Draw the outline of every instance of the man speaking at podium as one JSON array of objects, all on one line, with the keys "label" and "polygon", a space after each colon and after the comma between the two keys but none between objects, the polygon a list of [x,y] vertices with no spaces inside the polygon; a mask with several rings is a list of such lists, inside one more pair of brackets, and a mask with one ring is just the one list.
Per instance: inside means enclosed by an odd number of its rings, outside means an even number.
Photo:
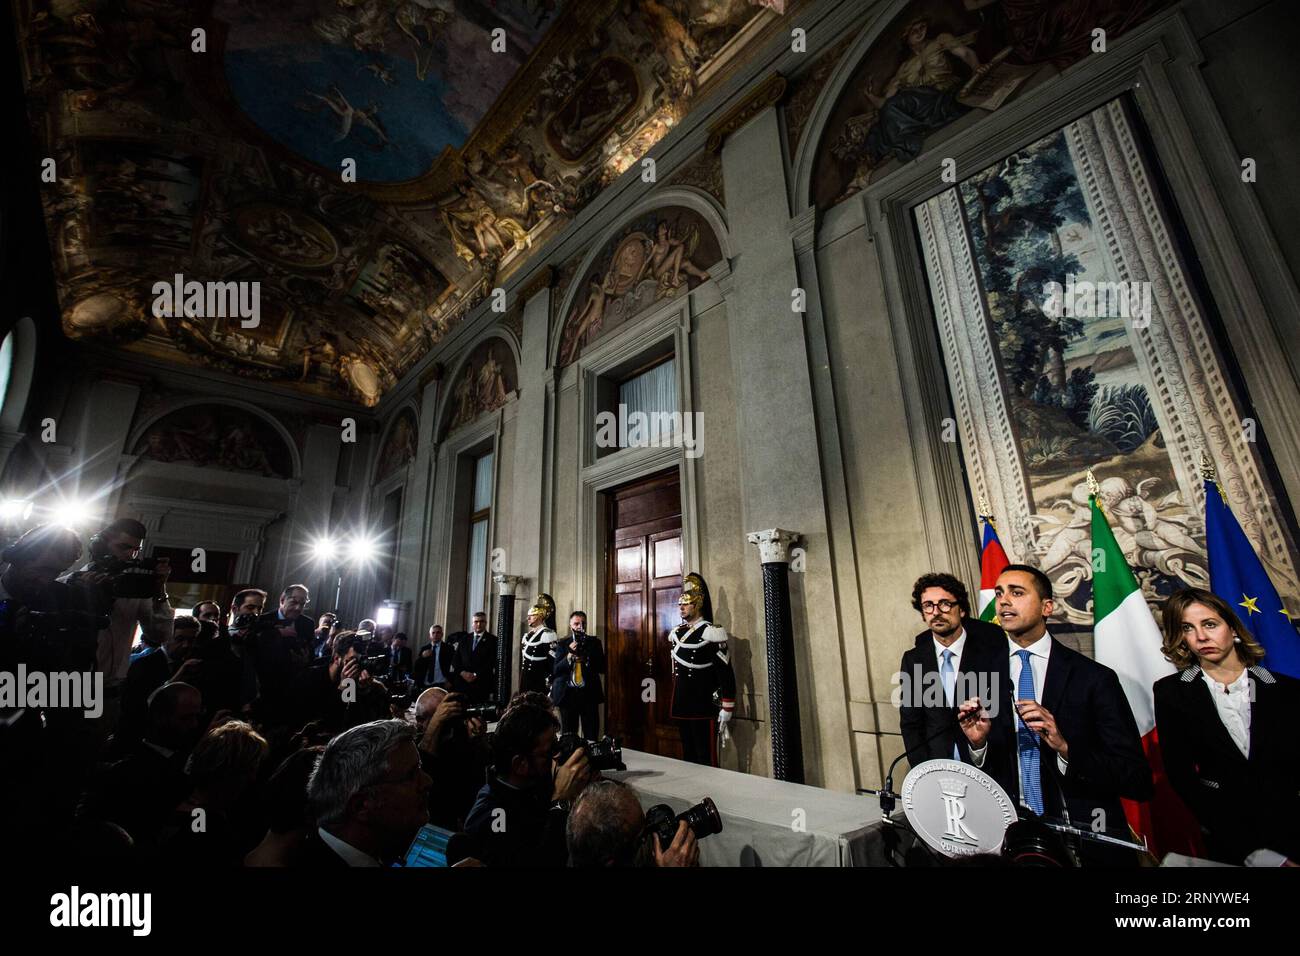
[{"label": "man speaking at podium", "polygon": [[[975,700],[961,706],[961,726],[968,739],[973,764],[991,774],[1013,799],[1033,812],[1084,829],[1130,839],[1121,799],[1148,800],[1153,789],[1149,766],[1143,752],[1137,726],[1115,672],[1052,638],[1045,625],[1053,607],[1051,581],[1040,570],[1026,565],[1009,565],[997,579],[995,608],[1008,640],[999,661],[998,699],[991,721]],[[1133,852],[1085,840],[1079,849],[1084,864],[1135,865]]]}]

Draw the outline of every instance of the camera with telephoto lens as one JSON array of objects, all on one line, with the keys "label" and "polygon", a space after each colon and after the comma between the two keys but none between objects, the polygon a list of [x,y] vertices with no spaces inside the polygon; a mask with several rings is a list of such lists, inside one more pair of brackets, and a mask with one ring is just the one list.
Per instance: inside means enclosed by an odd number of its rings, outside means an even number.
[{"label": "camera with telephoto lens", "polygon": [[623,763],[620,739],[606,735],[597,741],[589,741],[574,733],[560,734],[556,742],[554,756],[556,761],[563,764],[580,748],[586,749],[590,766],[595,770],[624,770],[627,766]]},{"label": "camera with telephoto lens", "polygon": [[76,610],[37,611],[27,608],[12,599],[0,600],[0,643],[6,644],[4,658],[52,670],[80,670],[94,667],[99,632],[109,626],[109,617]]},{"label": "camera with telephoto lens", "polygon": [[477,718],[486,723],[494,723],[500,719],[500,707],[494,703],[486,703],[484,704],[464,707],[463,718],[467,720]]},{"label": "camera with telephoto lens", "polygon": [[111,555],[105,555],[94,558],[91,566],[94,571],[108,575],[112,585],[112,593],[115,598],[143,598],[155,596],[158,589],[156,573],[161,557],[155,556],[124,560]]},{"label": "camera with telephoto lens", "polygon": [[706,797],[699,803],[680,814],[675,814],[668,804],[656,804],[646,811],[646,818],[645,830],[658,836],[660,845],[664,850],[669,847],[676,835],[679,822],[685,821],[695,835],[699,839],[721,832],[723,825],[719,812],[711,798]]}]

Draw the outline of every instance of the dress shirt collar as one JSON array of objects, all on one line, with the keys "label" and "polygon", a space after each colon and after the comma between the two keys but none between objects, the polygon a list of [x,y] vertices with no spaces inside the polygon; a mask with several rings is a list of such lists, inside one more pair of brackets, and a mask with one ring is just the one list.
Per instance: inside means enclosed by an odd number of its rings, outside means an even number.
[{"label": "dress shirt collar", "polygon": [[349,844],[330,833],[323,828],[318,827],[318,834],[324,843],[350,866],[355,867],[382,867],[382,863],[371,855]]},{"label": "dress shirt collar", "polygon": [[951,644],[946,647],[936,638],[932,635],[932,640],[934,644],[937,663],[942,667],[943,654],[946,649],[952,652],[955,666],[960,663],[961,656],[966,638],[964,628],[960,628],[957,638]]},{"label": "dress shirt collar", "polygon": [[1031,655],[1043,658],[1045,662],[1050,659],[1052,639],[1049,631],[1045,631],[1041,638],[1027,647],[1023,648],[1019,645],[1008,635],[1009,655],[1014,658],[1021,649],[1028,650]]}]

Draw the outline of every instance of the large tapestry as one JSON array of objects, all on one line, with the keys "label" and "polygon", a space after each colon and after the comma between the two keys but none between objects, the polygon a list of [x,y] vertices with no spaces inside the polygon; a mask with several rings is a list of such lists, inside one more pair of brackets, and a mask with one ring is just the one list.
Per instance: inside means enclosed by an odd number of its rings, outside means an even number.
[{"label": "large tapestry", "polygon": [[972,490],[990,502],[1012,557],[1041,567],[1054,581],[1061,625],[1091,624],[1091,545],[1086,471],[1091,468],[1100,483],[1099,499],[1152,607],[1181,586],[1207,584],[1203,494],[1198,472],[1202,449],[1213,458],[1237,514],[1285,594],[1298,594],[1290,531],[1281,521],[1268,469],[1243,427],[1226,366],[1179,254],[1176,229],[1162,204],[1123,102],[1114,101],[960,182],[915,210]]}]

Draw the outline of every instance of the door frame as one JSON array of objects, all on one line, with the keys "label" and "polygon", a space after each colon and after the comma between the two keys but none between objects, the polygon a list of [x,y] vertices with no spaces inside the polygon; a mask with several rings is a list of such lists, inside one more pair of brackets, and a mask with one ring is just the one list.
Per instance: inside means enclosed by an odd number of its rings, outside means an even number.
[{"label": "door frame", "polygon": [[[627,448],[598,458],[585,452],[578,484],[575,591],[580,605],[590,608],[597,620],[606,620],[605,582],[607,563],[608,528],[602,493],[676,467],[680,488],[684,570],[700,571],[700,520],[696,490],[698,458],[688,458],[683,447]],[[678,406],[683,416],[694,413],[690,340],[693,294],[680,299],[600,341],[575,363],[578,367],[579,435],[590,436],[590,447],[594,450],[598,379],[624,362],[671,339],[677,367]]]}]

